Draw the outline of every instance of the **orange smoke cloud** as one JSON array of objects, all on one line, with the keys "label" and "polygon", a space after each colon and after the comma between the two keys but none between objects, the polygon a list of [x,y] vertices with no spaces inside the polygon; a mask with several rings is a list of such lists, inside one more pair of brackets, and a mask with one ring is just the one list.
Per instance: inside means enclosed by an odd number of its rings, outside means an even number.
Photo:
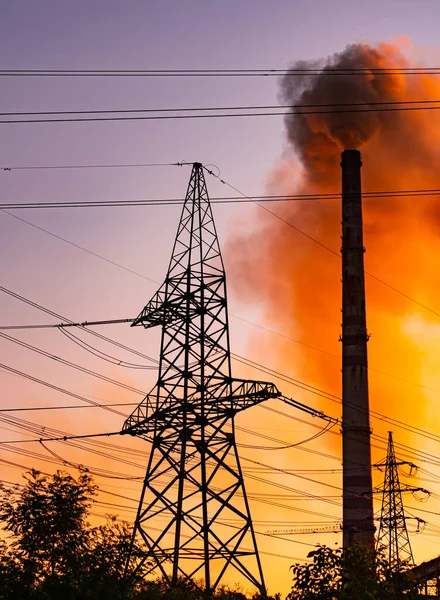
[{"label": "orange smoke cloud", "polygon": [[[363,191],[439,189],[437,169],[440,144],[440,112],[435,110],[385,110],[381,111],[289,115],[285,121],[289,151],[271,176],[268,193],[303,194],[340,192],[340,152],[347,148],[358,148],[362,153]],[[338,342],[341,319],[341,267],[338,258],[272,216],[256,208],[257,227],[249,234],[232,233],[227,251],[235,254],[229,270],[234,290],[243,297],[258,297],[266,312],[266,322],[278,331],[339,356],[341,351]],[[369,344],[371,408],[429,430],[437,427],[432,421],[433,402],[438,402],[439,394],[426,388],[440,388],[438,369],[434,357],[440,351],[439,318],[367,275],[367,325],[372,338]],[[440,246],[440,207],[438,197],[406,197],[364,199],[366,270],[422,303],[440,311],[440,270],[437,265]],[[431,74],[374,73],[373,69],[406,68],[410,66],[396,45],[384,44],[374,47],[356,44],[320,63],[297,62],[292,69],[321,69],[314,75],[286,76],[281,80],[280,95],[283,103],[297,106],[371,103],[366,108],[378,108],[377,103],[440,99],[440,78]],[[334,357],[268,336],[265,340],[266,357],[271,343],[272,357],[266,361],[303,380],[335,394],[340,394],[340,362]],[[341,208],[339,200],[319,200],[266,205],[272,211],[339,253]],[[396,430],[395,440],[420,447],[424,440]],[[328,75],[331,70],[367,69],[366,74]],[[338,408],[321,400],[310,398],[314,405],[338,414]],[[384,434],[388,426],[372,421],[374,431]]]}]

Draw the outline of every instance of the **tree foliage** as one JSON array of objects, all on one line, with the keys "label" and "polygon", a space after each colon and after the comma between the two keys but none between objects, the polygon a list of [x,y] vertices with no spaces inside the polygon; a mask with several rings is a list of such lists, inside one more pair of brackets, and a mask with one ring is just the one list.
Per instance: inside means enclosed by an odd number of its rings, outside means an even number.
[{"label": "tree foliage", "polygon": [[386,559],[383,551],[376,552],[361,545],[356,545],[345,550],[338,548],[334,549],[326,546],[320,546],[308,555],[312,562],[306,564],[296,564],[292,566],[294,581],[288,600],[399,600],[403,597],[407,600],[413,600],[419,597],[416,583],[406,565],[402,565],[398,571],[391,568]]},{"label": "tree foliage", "polygon": [[[142,555],[142,547],[136,546],[132,549],[134,561],[142,565],[135,576],[125,577],[125,565],[131,546],[132,526],[109,516],[105,524],[93,527],[88,521],[97,490],[89,473],[81,472],[77,478],[59,470],[50,477],[33,470],[25,475],[25,484],[0,488],[0,523],[7,539],[0,539],[0,600],[208,600],[199,583],[180,580],[176,589],[170,591],[164,580],[146,581],[144,575],[150,564],[137,561]],[[246,595],[238,588],[230,588],[225,586],[218,589],[213,595],[214,600],[246,600]],[[262,600],[257,595],[251,600]]]},{"label": "tree foliage", "polygon": [[[92,527],[88,520],[98,490],[89,473],[81,471],[77,478],[60,471],[49,477],[34,470],[25,475],[25,484],[0,488],[0,521],[4,534],[0,541],[0,600],[207,600],[201,584],[181,580],[175,590],[169,590],[164,580],[146,581],[144,575],[150,564],[141,562],[142,566],[135,577],[126,578],[124,572],[131,545],[132,527],[109,516],[103,525]],[[417,589],[409,571],[401,570],[397,573],[390,568],[382,552],[375,553],[359,545],[345,550],[321,546],[309,554],[310,564],[293,566],[294,581],[288,600],[413,600],[418,597]],[[221,587],[212,596],[213,600],[246,600],[246,596],[240,588]],[[143,555],[143,548],[134,546],[134,560]],[[257,594],[252,600],[262,600]]]},{"label": "tree foliage", "polygon": [[8,538],[0,544],[0,600],[89,600],[135,598],[143,573],[128,586],[124,576],[124,568],[131,541],[131,529],[127,523],[118,523],[115,517],[109,517],[104,525],[93,527],[87,522],[97,489],[88,473],[83,471],[76,479],[67,473],[58,471],[52,476],[46,476],[34,470],[25,476],[25,486],[1,487],[0,520]]}]

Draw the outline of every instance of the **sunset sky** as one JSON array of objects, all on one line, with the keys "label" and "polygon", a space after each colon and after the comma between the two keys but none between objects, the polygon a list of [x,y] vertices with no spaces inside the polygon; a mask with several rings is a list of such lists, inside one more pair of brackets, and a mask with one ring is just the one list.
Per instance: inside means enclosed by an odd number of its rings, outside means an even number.
[{"label": "sunset sky", "polygon": [[[437,66],[440,62],[438,31],[440,5],[434,0],[375,0],[368,2],[337,0],[244,0],[240,2],[78,0],[74,2],[16,0],[0,4],[0,69],[287,69],[297,61],[325,59],[353,44],[376,47],[386,66]],[[189,166],[60,169],[20,169],[16,167],[201,162],[245,195],[340,192],[339,154],[344,144],[334,133],[334,146],[317,147],[310,133],[301,145],[296,131],[289,138],[283,116],[237,118],[26,124],[0,124],[0,203],[183,198],[190,174]],[[415,560],[420,562],[440,554],[440,479],[438,406],[440,395],[440,276],[437,265],[440,248],[439,197],[365,200],[365,232],[367,284],[371,408],[403,423],[402,428],[372,417],[374,435],[373,462],[381,462],[387,453],[383,439],[392,428],[396,442],[409,447],[397,454],[421,467],[416,478],[402,481],[432,491],[432,497],[405,495],[409,514],[427,520],[426,530],[411,536]],[[227,273],[232,351],[283,375],[273,377],[233,361],[234,376],[273,380],[286,395],[340,417],[340,260],[256,205],[239,203],[213,205]],[[77,322],[136,317],[165,276],[180,213],[177,206],[144,206],[0,211],[1,286],[66,318]],[[258,448],[281,445],[278,441],[260,439],[242,428],[294,445],[315,434],[322,423],[277,401],[239,415],[237,433],[256,530],[260,533],[331,524],[341,520],[341,439],[337,429],[300,446],[269,452]],[[21,112],[285,105],[279,77],[125,78],[0,77],[0,112]],[[0,331],[46,352],[46,357],[0,336],[0,364],[101,403],[138,403],[157,381],[154,363],[75,329],[73,341],[56,329]],[[86,447],[117,456],[119,460],[61,443],[48,443],[51,453],[37,442],[1,446],[0,479],[17,482],[27,467],[52,472],[66,461],[89,466],[102,490],[94,519],[109,513],[133,520],[149,449],[148,442],[116,437],[107,441],[119,448]],[[383,114],[362,145],[364,190],[439,189],[440,111]],[[118,431],[132,406],[121,406],[117,415],[97,408],[1,413],[0,440],[36,439],[45,433],[24,431],[16,418],[72,434]],[[292,562],[304,560],[315,543],[340,544],[341,534],[285,535],[280,539],[261,534],[258,539],[269,592],[289,591]],[[339,200],[269,205],[269,209],[335,251],[340,251]],[[84,402],[2,368],[0,408],[77,406]],[[102,326],[95,330],[152,358],[159,358],[159,331],[119,325]],[[440,100],[440,76],[393,79],[384,94],[394,100]],[[0,326],[55,323],[60,320],[0,291]],[[211,198],[238,194],[216,177],[206,176]],[[124,388],[61,364],[61,358],[120,382]],[[309,120],[310,132],[326,134],[331,129],[326,121]],[[293,378],[334,396],[326,398],[294,385]],[[332,90],[321,102],[344,101],[342,92]],[[77,338],[108,356],[95,357]],[[383,472],[374,472],[374,484],[379,486]],[[315,170],[311,157],[324,157]],[[299,498],[303,492],[322,499]],[[317,83],[315,101],[323,97]]]}]

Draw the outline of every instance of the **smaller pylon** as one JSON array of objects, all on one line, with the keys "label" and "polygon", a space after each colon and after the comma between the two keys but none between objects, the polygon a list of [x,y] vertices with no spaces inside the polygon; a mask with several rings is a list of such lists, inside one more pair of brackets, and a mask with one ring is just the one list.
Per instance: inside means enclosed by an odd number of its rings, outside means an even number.
[{"label": "smaller pylon", "polygon": [[407,528],[405,521],[409,518],[417,520],[418,524],[423,523],[421,519],[405,516],[402,498],[402,492],[426,491],[421,488],[416,488],[400,483],[399,474],[399,466],[408,465],[411,470],[416,466],[406,461],[396,461],[392,432],[390,430],[388,440],[387,457],[385,463],[376,464],[375,467],[385,467],[384,485],[381,490],[383,499],[380,520],[379,531],[376,543],[376,548],[385,547],[387,551],[389,566],[394,569],[399,570],[403,564],[413,566],[414,560]]}]

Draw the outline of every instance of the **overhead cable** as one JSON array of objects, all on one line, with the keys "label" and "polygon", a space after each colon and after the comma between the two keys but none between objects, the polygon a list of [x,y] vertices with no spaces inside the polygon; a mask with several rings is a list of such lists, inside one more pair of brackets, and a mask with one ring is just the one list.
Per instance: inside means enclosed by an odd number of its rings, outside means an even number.
[{"label": "overhead cable", "polygon": [[[19,412],[44,411],[57,410],[83,409],[86,408],[109,408],[131,406],[138,406],[138,403],[110,403],[112,404],[76,405],[52,406],[40,406],[5,408],[0,408],[0,413]],[[4,368],[3,365],[0,364],[0,368]]]},{"label": "overhead cable", "polygon": [[[260,203],[256,201],[215,173],[206,167],[204,167],[205,171],[220,181],[220,182],[253,202],[262,209],[298,233],[332,254],[340,259],[340,252],[334,250],[314,237],[298,227]],[[403,297],[424,309],[440,317],[440,312],[436,311],[423,303],[417,300],[368,271],[365,271],[365,274]]]},{"label": "overhead cable", "polygon": [[101,408],[119,415],[125,417],[124,413],[115,410],[115,409],[108,406],[101,405],[97,402],[87,397],[65,389],[41,379],[2,363],[0,363],[0,368],[5,370],[15,375],[22,377],[61,393],[82,401],[90,405]]},{"label": "overhead cable", "polygon": [[[62,321],[64,323],[74,323],[69,319],[59,314],[3,286],[0,286],[0,291],[20,301],[57,319]],[[77,324],[83,331],[115,346],[154,363],[158,364],[158,360],[147,355],[139,351],[129,347],[92,329],[88,329],[84,324]],[[131,322],[129,318],[127,322]],[[59,327],[59,322],[56,327]]]},{"label": "overhead cable", "polygon": [[51,118],[41,118],[1,119],[0,124],[33,124],[95,122],[117,122],[140,121],[155,121],[207,119],[275,117],[327,114],[340,114],[406,112],[439,110],[440,106],[423,106],[397,106],[365,108],[349,108],[325,110],[298,110],[262,112],[241,112],[200,114],[154,115],[116,116],[75,117]]},{"label": "overhead cable", "polygon": [[[122,269],[146,280],[156,283],[155,281],[140,273],[118,263],[93,251],[82,246],[63,237],[33,223],[23,218],[13,214],[5,210],[2,210],[3,213],[40,231],[48,235],[82,251],[121,269]],[[69,319],[61,319],[66,321]]]},{"label": "overhead cable", "polygon": [[[81,250],[122,269],[159,285],[159,282],[116,262],[93,252],[82,246],[80,246],[48,230],[42,228],[29,221],[7,212],[3,211],[10,216],[20,221]],[[303,346],[339,359],[339,356],[307,343],[244,318],[230,313],[230,316],[248,324]],[[439,392],[439,390],[409,380],[405,378],[378,370],[370,367],[371,370],[391,378],[432,391]],[[18,325],[0,326],[0,330],[39,329],[54,328],[58,325],[48,324],[41,325]],[[157,363],[158,361],[139,352],[122,345],[109,338],[102,336],[94,331],[93,334],[137,355]],[[73,324],[76,326],[84,326],[85,322]],[[418,190],[425,192],[435,192],[435,190]],[[267,198],[267,196],[255,197],[253,198]],[[335,194],[334,197],[340,197],[340,194]],[[111,320],[112,324],[119,320]],[[64,316],[64,321],[69,321]],[[43,311],[43,307],[37,306]],[[61,326],[66,327],[65,322]],[[90,329],[87,333],[93,333]],[[409,191],[413,193],[417,190],[415,190]],[[25,300],[21,296],[19,299]],[[105,324],[109,321],[100,323]],[[31,304],[36,307],[35,303]]]},{"label": "overhead cable", "polygon": [[[73,208],[94,208],[162,206],[182,206],[186,200],[179,198],[173,198],[151,199],[140,199],[99,200],[83,201],[66,201],[22,202],[6,202],[0,203],[0,209],[4,211],[20,209],[50,209]],[[210,199],[210,204],[222,204],[259,203],[312,202],[341,199],[341,193],[296,194],[262,195],[247,196],[249,195],[214,197]],[[389,199],[404,198],[435,197],[440,196],[440,189],[408,189],[406,190],[391,190],[364,192],[363,199]]]},{"label": "overhead cable", "polygon": [[32,351],[51,359],[64,365],[80,371],[87,374],[132,392],[145,396],[145,392],[139,389],[111,378],[92,370],[72,362],[65,359],[60,356],[54,355],[42,349],[4,333],[0,333],[0,337],[6,340],[21,346]]},{"label": "overhead cable", "polygon": [[239,69],[235,68],[225,69],[49,69],[45,68],[39,69],[0,69],[0,76],[11,77],[270,77],[316,75],[335,76],[346,75],[350,76],[355,75],[365,76],[376,75],[401,75],[440,74],[440,67],[362,67],[342,68],[324,64],[320,67],[311,68],[303,67],[256,69]]},{"label": "overhead cable", "polygon": [[55,441],[65,441],[77,439],[81,439],[103,437],[109,437],[117,435],[123,435],[123,431],[118,431],[114,432],[98,433],[79,435],[66,435],[58,437],[46,438],[29,439],[13,440],[1,440],[0,445],[4,446],[10,444],[35,443]]},{"label": "overhead cable", "polygon": [[[439,104],[440,99],[425,99],[421,100],[376,101],[314,104],[304,103],[299,104],[271,105],[248,105],[197,107],[163,108],[106,109],[76,110],[56,110],[36,111],[14,112],[0,112],[0,117],[25,116],[46,116],[69,115],[111,114],[132,113],[156,113],[221,111],[266,110],[319,108],[343,108],[352,107],[426,105]],[[84,165],[64,166],[54,167],[56,168],[97,168],[120,167],[151,167],[174,166],[181,166],[186,163],[179,162],[174,163],[145,163],[122,165],[118,164],[82,166]],[[20,167],[23,169],[33,169],[44,168],[46,167]]]}]

